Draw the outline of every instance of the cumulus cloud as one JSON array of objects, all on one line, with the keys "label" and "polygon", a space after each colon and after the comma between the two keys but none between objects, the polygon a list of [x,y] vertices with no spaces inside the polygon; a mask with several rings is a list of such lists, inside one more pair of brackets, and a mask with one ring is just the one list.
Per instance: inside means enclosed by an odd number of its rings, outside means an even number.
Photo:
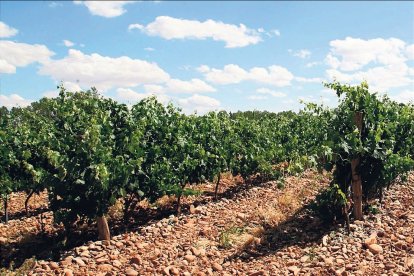
[{"label": "cumulus cloud", "polygon": [[67,47],[71,47],[75,45],[76,44],[69,40],[63,40],[63,44]]},{"label": "cumulus cloud", "polygon": [[358,83],[362,81],[367,81],[373,91],[380,92],[387,92],[391,89],[412,86],[414,83],[413,75],[414,69],[407,64],[408,59],[412,58],[412,45],[407,46],[405,42],[399,39],[393,38],[386,39],[380,38],[366,40],[348,37],[343,40],[335,40],[330,42],[331,49],[325,60],[326,64],[331,67],[325,71],[328,78],[352,84]]},{"label": "cumulus cloud", "polygon": [[1,20],[0,23],[0,38],[6,38],[14,36],[18,33],[18,30],[9,26],[3,22]]},{"label": "cumulus cloud", "polygon": [[185,81],[177,79],[170,79],[166,84],[166,89],[168,92],[179,93],[196,93],[211,92],[215,92],[216,90],[215,88],[209,85],[203,81],[199,79],[192,79],[189,81]]},{"label": "cumulus cloud", "polygon": [[375,63],[385,65],[397,64],[405,62],[406,58],[404,54],[405,46],[406,48],[405,42],[399,39],[393,38],[386,39],[380,38],[365,40],[357,38],[348,37],[343,40],[334,40],[330,42],[331,49],[326,59],[326,63],[333,68],[345,71],[351,71],[358,70],[372,62]]},{"label": "cumulus cloud", "polygon": [[322,63],[320,62],[310,62],[306,64],[305,67],[310,68],[311,68],[320,64]]},{"label": "cumulus cloud", "polygon": [[414,84],[414,79],[409,76],[410,68],[404,63],[400,64],[394,64],[386,66],[381,66],[370,68],[364,71],[359,71],[351,73],[344,72],[334,69],[328,69],[326,72],[329,79],[336,79],[339,81],[354,84],[359,83],[363,81],[367,81],[370,86],[370,90],[377,92],[388,92],[390,89],[402,87]]},{"label": "cumulus cloud", "polygon": [[284,97],[288,96],[286,94],[282,92],[276,91],[266,88],[260,88],[256,90],[257,93],[265,95],[269,95],[273,97],[282,98],[280,97]]},{"label": "cumulus cloud", "polygon": [[304,59],[310,57],[311,53],[309,50],[305,49],[303,49],[295,51],[291,49],[288,49],[288,52],[292,55],[296,57],[298,57]]},{"label": "cumulus cloud", "polygon": [[99,89],[104,91],[116,87],[134,87],[143,84],[153,84],[166,82],[169,78],[169,75],[155,63],[151,63],[143,60],[135,59],[125,56],[115,58],[104,56],[94,53],[90,55],[85,54],[78,50],[69,49],[68,55],[61,59],[46,61],[39,70],[39,74],[43,75],[47,75],[58,81],[65,81],[73,83],[77,83],[82,87],[89,87],[94,86]]},{"label": "cumulus cloud", "polygon": [[299,82],[310,83],[322,83],[324,79],[316,77],[311,78],[299,77],[295,77],[294,79]]},{"label": "cumulus cloud", "polygon": [[136,1],[74,1],[75,4],[79,5],[83,5],[88,8],[89,12],[93,15],[101,16],[103,17],[110,18],[119,16],[125,13],[127,11],[123,8],[127,4],[133,3]]},{"label": "cumulus cloud", "polygon": [[228,48],[244,47],[253,44],[257,44],[262,40],[259,32],[248,28],[242,24],[238,25],[228,24],[219,21],[215,21],[210,19],[202,22],[197,20],[191,20],[169,17],[171,16],[158,16],[154,21],[145,26],[138,24],[130,24],[128,28],[129,30],[138,29],[150,36],[158,36],[168,40],[175,39],[189,39],[204,40],[208,38],[212,39],[216,41],[221,41],[225,42],[225,47]]},{"label": "cumulus cloud", "polygon": [[145,98],[155,96],[159,101],[163,103],[167,103],[170,99],[167,95],[163,94],[154,93],[148,92],[143,93],[139,93],[132,89],[128,88],[118,88],[116,91],[117,95],[116,99],[130,103],[135,103],[140,101]]},{"label": "cumulus cloud", "polygon": [[408,59],[413,60],[414,60],[414,44],[412,44],[406,47],[406,55]]},{"label": "cumulus cloud", "polygon": [[206,112],[218,109],[220,106],[220,101],[211,97],[196,94],[188,98],[180,99],[178,100],[178,104],[182,107],[184,112],[187,113],[192,113],[196,111],[201,114],[206,113]]},{"label": "cumulus cloud", "polygon": [[27,106],[31,104],[32,100],[26,99],[17,94],[4,95],[0,94],[0,106],[4,106],[8,108],[17,107],[23,107]]},{"label": "cumulus cloud", "polygon": [[407,103],[412,102],[410,103],[414,103],[414,90],[405,90],[401,92],[396,94],[397,95],[390,95],[390,98],[398,102]]},{"label": "cumulus cloud", "polygon": [[259,83],[272,85],[278,87],[289,86],[294,77],[292,73],[284,67],[275,65],[270,66],[266,68],[262,67],[254,67],[248,70],[248,71],[234,64],[229,64],[220,69],[210,68],[205,65],[200,66],[198,69],[199,72],[203,73],[207,81],[217,84],[234,84],[239,83],[243,81],[254,81]]},{"label": "cumulus cloud", "polygon": [[32,45],[31,44],[12,42],[14,41],[0,40],[0,73],[6,73],[10,74],[16,72],[16,67],[23,67],[35,62],[45,63],[49,61],[51,56],[55,54],[45,46],[36,44]]}]

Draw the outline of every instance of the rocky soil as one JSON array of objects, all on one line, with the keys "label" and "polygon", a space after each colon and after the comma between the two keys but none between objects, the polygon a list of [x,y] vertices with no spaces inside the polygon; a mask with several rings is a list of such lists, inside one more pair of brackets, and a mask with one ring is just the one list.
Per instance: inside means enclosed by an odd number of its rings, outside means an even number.
[{"label": "rocky soil", "polygon": [[[234,196],[204,203],[195,197],[188,198],[189,208],[184,214],[178,217],[173,215],[145,224],[134,231],[113,237],[111,241],[101,241],[89,242],[64,253],[58,262],[37,260],[26,274],[31,275],[414,275],[414,172],[406,183],[392,186],[384,195],[384,199],[376,214],[367,215],[364,221],[352,221],[350,234],[342,225],[327,226],[310,212],[306,207],[320,190],[327,186],[328,176],[309,171],[300,177],[287,177],[284,188],[280,189],[280,183],[271,182],[238,192]],[[4,235],[4,225],[0,223],[0,235]]]}]

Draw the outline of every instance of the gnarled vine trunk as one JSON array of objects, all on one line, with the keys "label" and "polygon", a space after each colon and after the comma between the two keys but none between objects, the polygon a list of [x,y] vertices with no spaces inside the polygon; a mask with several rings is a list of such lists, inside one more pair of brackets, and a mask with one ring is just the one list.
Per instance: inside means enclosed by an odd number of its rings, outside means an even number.
[{"label": "gnarled vine trunk", "polygon": [[25,206],[26,216],[29,216],[29,211],[28,204],[30,199],[33,195],[34,194],[34,190],[31,190],[31,191],[27,197],[25,201]]},{"label": "gnarled vine trunk", "polygon": [[221,175],[219,172],[217,181],[216,183],[214,196],[215,200],[217,200],[218,188],[220,183]]},{"label": "gnarled vine trunk", "polygon": [[97,217],[97,226],[98,230],[99,240],[110,240],[110,234],[109,227],[107,221],[107,220],[104,215]]},{"label": "gnarled vine trunk", "polygon": [[[357,157],[351,160],[352,180],[352,190],[354,207],[353,210],[354,216],[356,220],[362,220],[363,218],[362,205],[362,180],[359,171],[360,159],[361,158]],[[359,131],[360,136],[362,132],[363,122],[363,113],[361,112],[356,112],[354,117],[355,123]]]},{"label": "gnarled vine trunk", "polygon": [[4,216],[5,222],[7,225],[8,221],[8,195],[6,195],[3,200],[4,204]]}]

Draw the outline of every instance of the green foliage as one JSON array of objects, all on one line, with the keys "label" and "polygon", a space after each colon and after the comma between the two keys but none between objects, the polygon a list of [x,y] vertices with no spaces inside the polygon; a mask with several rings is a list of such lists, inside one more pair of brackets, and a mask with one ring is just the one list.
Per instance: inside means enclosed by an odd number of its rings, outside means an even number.
[{"label": "green foliage", "polygon": [[[331,116],[327,116],[328,120],[327,137],[324,147],[330,149],[328,153],[329,158],[325,158],[325,168],[334,169],[334,178],[333,183],[337,183],[345,194],[350,195],[351,177],[351,160],[357,157],[360,161],[357,170],[361,176],[363,192],[365,201],[380,195],[383,188],[389,185],[399,176],[403,177],[410,170],[414,168],[413,152],[414,132],[414,105],[397,104],[385,96],[381,97],[369,91],[367,83],[363,82],[358,86],[343,85],[337,82],[324,85],[335,90],[340,99],[339,106],[331,112]],[[362,113],[362,129],[360,134],[355,121],[356,113]],[[312,107],[319,114],[324,117],[323,110]]]},{"label": "green foliage", "polygon": [[347,202],[347,198],[340,188],[338,184],[334,184],[319,194],[317,196],[315,202],[311,205],[311,209],[312,209],[323,219],[328,221],[332,221],[343,216],[344,207],[346,206]]},{"label": "green foliage", "polygon": [[[376,196],[382,188],[414,167],[414,105],[398,104],[385,97],[381,98],[369,92],[365,83],[355,87],[335,83],[326,85],[335,90],[340,98],[339,108],[331,109],[311,103],[298,113],[290,112],[275,113],[255,111],[228,113],[224,111],[208,113],[202,116],[184,114],[172,105],[163,105],[154,98],[147,98],[129,107],[98,95],[96,90],[69,92],[62,87],[59,96],[53,99],[42,99],[25,108],[0,109],[0,194],[3,198],[13,191],[40,191],[46,188],[49,192],[50,206],[57,222],[62,221],[68,226],[79,220],[90,220],[107,213],[108,209],[118,198],[125,197],[126,210],[133,200],[148,199],[151,203],[164,195],[186,195],[193,192],[184,186],[214,180],[224,171],[247,178],[254,176],[260,180],[277,179],[279,188],[283,188],[285,174],[297,174],[308,168],[314,168],[334,170],[334,185],[319,198],[322,209],[337,215],[350,191],[350,160],[358,155],[361,159],[360,168],[366,198]],[[363,112],[364,127],[360,136],[354,122],[354,112]],[[289,164],[280,170],[274,168],[279,164]]]}]

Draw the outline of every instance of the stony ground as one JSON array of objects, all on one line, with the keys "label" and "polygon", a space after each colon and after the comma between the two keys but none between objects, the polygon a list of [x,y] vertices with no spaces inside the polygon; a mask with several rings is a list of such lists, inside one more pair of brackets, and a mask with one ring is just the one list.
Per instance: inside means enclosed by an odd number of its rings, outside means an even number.
[{"label": "stony ground", "polygon": [[[210,201],[203,203],[196,197],[187,199],[189,210],[179,217],[172,215],[163,219],[151,222],[139,228],[135,231],[116,236],[109,242],[90,242],[67,252],[56,262],[37,260],[29,271],[28,275],[414,275],[414,172],[405,184],[392,186],[385,194],[384,200],[377,214],[366,216],[365,221],[352,221],[350,234],[342,225],[330,226],[324,225],[322,221],[315,217],[304,207],[328,182],[328,176],[307,172],[300,177],[288,177],[284,188],[280,190],[280,183],[269,182],[250,189],[244,190],[216,202]],[[0,230],[4,231],[4,225],[0,224]]]}]

